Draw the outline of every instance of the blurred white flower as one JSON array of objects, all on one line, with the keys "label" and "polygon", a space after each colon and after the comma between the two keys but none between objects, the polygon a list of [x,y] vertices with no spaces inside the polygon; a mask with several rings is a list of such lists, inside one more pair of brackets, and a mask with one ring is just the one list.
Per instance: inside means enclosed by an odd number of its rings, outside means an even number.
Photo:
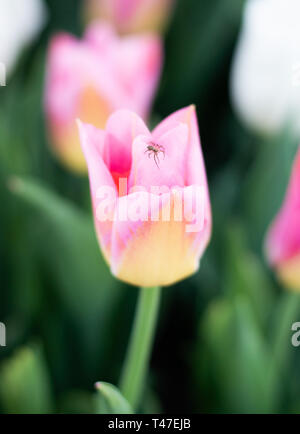
[{"label": "blurred white flower", "polygon": [[243,24],[238,45],[234,59],[231,80],[231,92],[234,105],[240,116],[249,127],[266,134],[275,134],[286,125],[290,124],[298,135],[300,135],[300,27],[299,23],[300,13],[300,0],[248,0],[245,6]]},{"label": "blurred white flower", "polygon": [[0,62],[5,65],[7,73],[10,73],[16,62],[19,54],[22,49],[31,42],[41,29],[45,21],[46,15],[46,10],[44,0],[0,0]]}]

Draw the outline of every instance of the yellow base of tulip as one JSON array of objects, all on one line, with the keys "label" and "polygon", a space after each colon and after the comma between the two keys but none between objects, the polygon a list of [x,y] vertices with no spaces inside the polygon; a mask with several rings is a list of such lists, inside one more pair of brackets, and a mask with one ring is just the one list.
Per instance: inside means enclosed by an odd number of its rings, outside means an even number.
[{"label": "yellow base of tulip", "polygon": [[141,226],[138,234],[129,242],[120,267],[112,272],[120,279],[130,284],[143,287],[166,286],[173,284],[195,273],[199,267],[197,256],[192,249],[193,237],[185,232],[185,224],[181,222],[176,222],[149,222],[148,227]]},{"label": "yellow base of tulip", "polygon": [[[64,135],[61,140],[56,139],[56,144],[53,148],[55,155],[62,163],[66,168],[75,173],[83,176],[87,175],[87,166],[82,152],[78,135],[75,130],[71,129],[69,132]],[[54,138],[51,142],[54,143]]]},{"label": "yellow base of tulip", "polygon": [[300,254],[284,262],[285,263],[278,268],[278,273],[280,280],[284,283],[287,288],[295,291],[300,292]]},{"label": "yellow base of tulip", "polygon": [[[87,166],[85,158],[83,154],[78,133],[78,128],[74,117],[74,120],[69,124],[60,129],[54,125],[50,128],[54,152],[60,161],[69,169],[79,175],[87,175]],[[91,124],[100,129],[104,128],[110,112],[108,105],[92,86],[87,86],[80,96],[78,103],[78,111],[75,118],[79,118],[83,122]]]}]

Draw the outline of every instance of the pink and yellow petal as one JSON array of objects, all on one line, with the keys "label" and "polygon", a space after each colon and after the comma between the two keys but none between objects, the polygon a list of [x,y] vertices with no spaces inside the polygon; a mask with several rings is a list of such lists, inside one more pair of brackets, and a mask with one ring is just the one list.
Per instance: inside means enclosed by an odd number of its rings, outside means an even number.
[{"label": "pink and yellow petal", "polygon": [[126,90],[127,98],[127,107],[136,112],[144,119],[148,117],[153,95],[158,83],[161,72],[163,61],[163,52],[161,39],[153,35],[146,36],[140,35],[125,38],[121,40],[116,58],[116,68],[119,73],[118,80]]},{"label": "pink and yellow petal", "polygon": [[106,125],[107,139],[107,145],[109,157],[109,169],[113,175],[113,176],[116,181],[120,177],[127,177],[130,171],[132,158],[131,153],[132,143],[137,136],[143,134],[150,135],[150,132],[141,118],[133,112],[126,110],[119,110],[112,114],[109,118]]},{"label": "pink and yellow petal", "polygon": [[[198,236],[197,232],[187,232],[186,226],[191,223],[184,219],[177,221],[174,217],[174,213],[176,201],[176,192],[170,196],[162,196],[159,200],[160,218],[156,221],[151,220],[149,215],[148,221],[136,221],[128,220],[123,222],[118,219],[114,222],[113,229],[111,257],[111,272],[120,279],[131,284],[144,287],[159,285],[166,286],[185,278],[196,272],[199,266],[200,252],[199,246],[195,241]],[[136,207],[149,207],[150,200],[156,200],[149,192],[134,193],[133,201],[137,201]],[[206,222],[201,232],[207,234],[201,250],[205,248],[209,238],[209,233]],[[162,217],[164,211],[170,211],[171,219],[165,222]],[[121,199],[121,209],[127,206],[126,197]]]},{"label": "pink and yellow petal", "polygon": [[98,213],[98,207],[105,198],[108,190],[110,195],[108,199],[109,205],[113,209],[117,195],[116,187],[112,177],[105,163],[105,132],[97,129],[91,125],[85,124],[78,120],[78,124],[82,149],[87,163],[88,168],[93,210],[96,232],[102,248],[105,254],[106,259],[109,260],[112,228],[112,220],[100,221]]},{"label": "pink and yellow petal", "polygon": [[[180,124],[171,130],[166,132],[156,143],[151,136],[138,136],[133,143],[132,150],[132,165],[129,180],[129,187],[137,186],[144,186],[149,192],[152,187],[164,186],[169,187],[175,186],[184,187],[186,175],[183,162],[187,159],[188,129],[185,124]],[[149,150],[149,146],[151,146],[158,151]]]},{"label": "pink and yellow petal", "polygon": [[292,290],[300,292],[300,253],[295,256],[285,261],[278,266],[277,271],[279,278],[283,283],[286,287]]},{"label": "pink and yellow petal", "polygon": [[[87,168],[84,156],[81,149],[80,141],[78,135],[78,130],[75,119],[74,119],[64,125],[50,126],[52,141],[54,146],[54,150],[61,160],[72,170],[80,174],[87,174]],[[104,128],[108,116],[110,111],[107,104],[96,92],[92,87],[87,87],[79,96],[76,116],[84,122],[93,124],[96,128]]]},{"label": "pink and yellow petal", "polygon": [[112,52],[112,48],[117,46],[119,41],[116,33],[113,27],[108,23],[104,21],[95,21],[90,25],[88,26],[85,32],[84,39],[85,43],[91,48],[95,49],[95,53],[99,56],[111,56]]},{"label": "pink and yellow petal", "polygon": [[187,174],[186,181],[186,185],[191,185],[195,184],[202,185],[207,185],[206,175],[200,140],[198,125],[195,106],[192,105],[177,111],[168,117],[163,121],[154,129],[153,134],[154,139],[158,141],[168,131],[174,128],[179,124],[183,124],[187,125],[189,133],[188,134],[188,148],[187,157],[185,163],[185,170]]},{"label": "pink and yellow petal", "polygon": [[49,125],[49,138],[52,144],[52,150],[61,162],[67,167],[78,174],[83,175],[87,173],[87,169],[86,162],[83,155],[81,148],[80,143],[78,136],[78,131],[76,127],[76,122],[74,121],[68,126],[61,127],[60,125]]},{"label": "pink and yellow petal", "polygon": [[293,168],[291,178],[283,205],[272,225],[268,233],[266,241],[266,252],[270,263],[275,266],[279,265],[286,260],[300,253],[300,172],[300,149],[299,149]]},{"label": "pink and yellow petal", "polygon": [[174,3],[174,0],[146,0],[139,3],[139,8],[137,8],[135,17],[133,17],[129,25],[132,32],[150,31],[163,32],[170,16],[172,7]]}]

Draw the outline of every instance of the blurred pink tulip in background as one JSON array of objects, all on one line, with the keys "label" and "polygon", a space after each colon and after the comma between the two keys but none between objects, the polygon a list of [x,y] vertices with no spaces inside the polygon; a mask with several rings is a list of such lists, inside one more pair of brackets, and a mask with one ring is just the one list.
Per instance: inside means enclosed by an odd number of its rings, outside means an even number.
[{"label": "blurred pink tulip in background", "polygon": [[269,232],[267,239],[267,255],[270,263],[277,271],[280,278],[287,287],[293,289],[300,290],[300,147],[293,168],[290,182],[284,203]]},{"label": "blurred pink tulip in background", "polygon": [[80,147],[75,119],[79,117],[82,121],[94,124],[97,128],[104,128],[107,119],[114,110],[124,108],[133,110],[143,118],[147,118],[156,90],[162,67],[162,45],[159,37],[149,34],[119,38],[109,24],[101,22],[90,25],[83,39],[79,40],[68,34],[60,34],[54,37],[50,45],[48,59],[45,98],[45,108],[51,145],[55,153],[70,169],[80,173],[86,173],[86,164]]},{"label": "blurred pink tulip in background", "polygon": [[106,19],[112,23],[120,33],[134,33],[148,31],[162,32],[168,23],[175,1],[173,0],[87,0],[85,3],[85,14],[88,20],[92,20],[96,18]]}]

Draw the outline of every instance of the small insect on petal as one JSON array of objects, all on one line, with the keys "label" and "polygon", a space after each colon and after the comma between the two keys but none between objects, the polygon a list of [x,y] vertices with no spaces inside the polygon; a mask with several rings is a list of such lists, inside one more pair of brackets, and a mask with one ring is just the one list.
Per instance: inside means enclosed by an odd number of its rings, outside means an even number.
[{"label": "small insect on petal", "polygon": [[162,153],[165,159],[165,151],[164,147],[156,143],[152,142],[150,142],[145,151],[146,154],[147,152],[148,158],[150,158],[152,154],[154,159],[154,160],[158,168],[159,168],[159,161],[160,163],[159,157],[159,153]]}]

